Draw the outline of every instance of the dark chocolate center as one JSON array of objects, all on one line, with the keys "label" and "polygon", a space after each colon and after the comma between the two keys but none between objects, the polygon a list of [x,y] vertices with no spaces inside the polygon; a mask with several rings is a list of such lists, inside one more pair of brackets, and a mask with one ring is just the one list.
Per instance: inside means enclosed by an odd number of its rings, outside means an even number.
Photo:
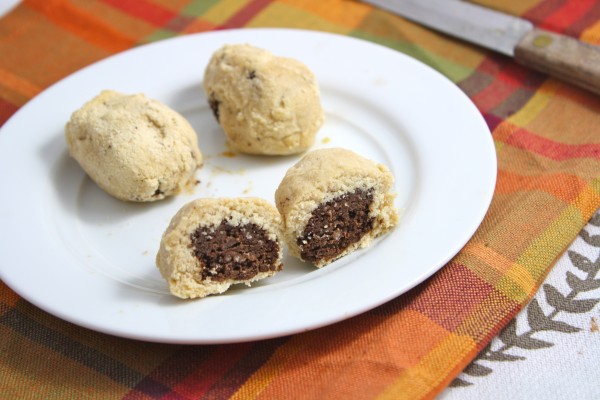
[{"label": "dark chocolate center", "polygon": [[201,279],[203,280],[210,277],[212,281],[222,282],[226,280],[245,280],[253,278],[260,272],[276,271],[282,268],[278,262],[279,246],[277,242],[269,239],[266,230],[253,223],[237,226],[231,225],[224,219],[218,226],[200,226],[190,235],[194,254],[199,260],[203,266]]},{"label": "dark chocolate center", "polygon": [[372,229],[374,219],[368,215],[373,199],[372,191],[357,190],[356,192],[344,194],[318,206],[313,212],[302,234],[297,240],[301,253],[301,257],[305,260],[313,262],[321,260],[328,260],[334,258],[351,245],[357,242],[368,232]]}]

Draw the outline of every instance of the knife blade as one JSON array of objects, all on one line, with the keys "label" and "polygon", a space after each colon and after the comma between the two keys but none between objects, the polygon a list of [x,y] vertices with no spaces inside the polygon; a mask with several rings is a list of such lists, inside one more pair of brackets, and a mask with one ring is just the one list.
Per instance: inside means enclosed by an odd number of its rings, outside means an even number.
[{"label": "knife blade", "polygon": [[475,4],[458,0],[362,0],[365,2],[396,14],[427,27],[512,57],[521,64],[600,95],[600,47],[580,41],[574,38],[537,28],[529,21]]}]

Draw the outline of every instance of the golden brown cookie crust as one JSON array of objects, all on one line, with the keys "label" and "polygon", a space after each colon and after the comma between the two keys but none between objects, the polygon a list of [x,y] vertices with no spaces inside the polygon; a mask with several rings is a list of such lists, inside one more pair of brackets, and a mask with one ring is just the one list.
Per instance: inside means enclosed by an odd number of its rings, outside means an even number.
[{"label": "golden brown cookie crust", "polygon": [[294,59],[277,57],[265,50],[245,44],[243,45],[226,45],[214,53],[205,71],[203,86],[210,105],[225,133],[232,148],[237,151],[250,154],[283,155],[299,153],[307,150],[314,142],[316,134],[323,123],[324,116],[320,101],[320,94],[315,76],[305,65]]},{"label": "golden brown cookie crust", "polygon": [[66,140],[70,153],[96,184],[108,193],[121,200],[142,202],[159,200],[177,193],[184,188],[195,183],[194,174],[197,168],[202,165],[202,155],[198,147],[198,139],[194,130],[185,118],[165,105],[142,94],[128,95],[106,89],[73,113],[65,129]]}]

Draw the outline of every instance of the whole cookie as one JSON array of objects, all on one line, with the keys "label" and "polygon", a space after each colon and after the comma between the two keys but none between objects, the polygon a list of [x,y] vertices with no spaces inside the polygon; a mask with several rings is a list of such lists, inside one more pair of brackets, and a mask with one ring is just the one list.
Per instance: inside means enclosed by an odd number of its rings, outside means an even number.
[{"label": "whole cookie", "polygon": [[203,86],[210,105],[216,118],[224,131],[232,148],[240,152],[253,154],[280,155],[300,153],[312,146],[317,132],[323,123],[324,116],[320,101],[319,89],[314,74],[302,63],[294,59],[277,57],[265,50],[248,45],[226,45],[214,53],[205,71]]},{"label": "whole cookie", "polygon": [[143,202],[158,200],[177,193],[185,187],[195,182],[194,173],[202,163],[202,156],[198,146],[196,133],[186,119],[165,105],[142,94],[131,95],[105,90],[73,113],[65,129],[66,141],[71,155],[98,186],[113,196],[122,200]]},{"label": "whole cookie", "polygon": [[273,275],[282,268],[282,255],[283,245],[280,216],[275,208],[264,200],[257,198],[202,198],[186,204],[174,217],[162,237],[159,251],[156,258],[156,263],[163,277],[167,280],[171,293],[182,298],[196,298],[224,292],[234,283],[250,283]]},{"label": "whole cookie", "polygon": [[339,148],[331,148],[312,151],[308,153],[296,164],[289,169],[275,193],[276,205],[283,218],[285,240],[292,255],[321,267],[359,248],[366,247],[377,237],[392,229],[397,223],[398,215],[393,203],[395,195],[392,191],[393,177],[388,168],[365,158],[351,151]]}]

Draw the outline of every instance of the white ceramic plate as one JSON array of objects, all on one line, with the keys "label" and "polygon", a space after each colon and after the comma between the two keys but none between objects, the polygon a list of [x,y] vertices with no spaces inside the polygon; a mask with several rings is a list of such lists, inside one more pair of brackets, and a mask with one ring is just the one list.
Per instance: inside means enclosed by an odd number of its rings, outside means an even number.
[{"label": "white ceramic plate", "polygon": [[[55,84],[23,107],[0,130],[0,167],[2,182],[0,240],[2,251],[0,270],[3,281],[24,298],[56,316],[94,330],[130,338],[169,343],[222,343],[274,337],[313,329],[362,313],[398,296],[432,275],[460,250],[480,224],[492,198],[496,174],[496,158],[491,135],[478,110],[458,88],[434,70],[402,54],[368,42],[331,34],[294,30],[260,29],[220,31],[168,40],[130,50],[90,66]],[[273,202],[274,192],[287,169],[300,157],[227,156],[224,136],[211,114],[200,84],[204,68],[213,52],[225,43],[250,43],[305,62],[315,73],[320,84],[327,121],[318,134],[316,147],[346,147],[390,167],[396,178],[397,206],[404,211],[398,228],[369,247],[319,270],[286,256],[284,272],[250,287],[236,287],[225,294],[192,301],[180,300],[168,294],[167,286],[153,263],[162,233],[177,210],[186,202],[202,196],[260,196]],[[128,93],[142,92],[170,106],[188,118],[197,131],[206,162],[196,177],[201,181],[194,193],[152,204],[130,204],[113,199],[98,188],[68,155],[62,130],[71,113],[103,89],[113,89]]]}]

